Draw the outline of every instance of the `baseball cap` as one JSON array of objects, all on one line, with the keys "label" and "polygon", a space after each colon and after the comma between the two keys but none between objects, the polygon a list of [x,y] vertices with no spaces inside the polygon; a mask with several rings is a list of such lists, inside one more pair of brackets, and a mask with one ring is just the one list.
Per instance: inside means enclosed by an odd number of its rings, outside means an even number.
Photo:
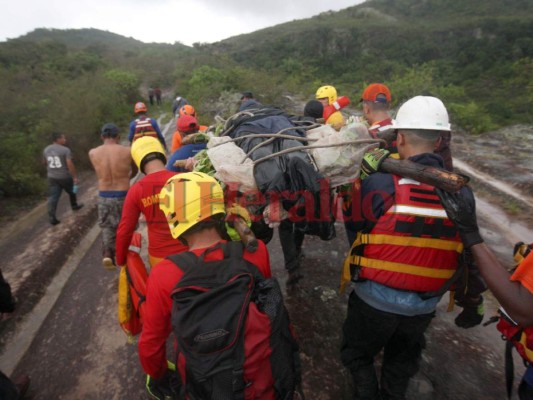
[{"label": "baseball cap", "polygon": [[102,127],[101,131],[101,135],[113,138],[117,137],[119,133],[119,129],[118,128],[115,124],[111,123],[107,123]]},{"label": "baseball cap", "polygon": [[241,99],[242,101],[245,98],[253,99],[254,98],[253,93],[249,91],[246,91],[241,93],[242,94]]},{"label": "baseball cap", "polygon": [[361,101],[367,101],[377,103],[387,103],[391,102],[391,95],[390,91],[386,85],[378,83],[373,83],[368,85],[363,92],[361,97]]},{"label": "baseball cap", "polygon": [[184,115],[179,117],[177,124],[178,131],[185,133],[191,133],[197,131],[199,128],[198,122],[196,118],[190,115]]}]

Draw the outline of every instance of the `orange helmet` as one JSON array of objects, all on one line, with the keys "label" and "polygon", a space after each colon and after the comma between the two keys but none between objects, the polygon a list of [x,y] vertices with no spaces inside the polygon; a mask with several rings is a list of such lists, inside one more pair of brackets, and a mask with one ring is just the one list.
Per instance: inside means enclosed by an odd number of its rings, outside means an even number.
[{"label": "orange helmet", "polygon": [[147,108],[145,104],[142,102],[137,102],[134,107],[134,111],[136,114],[144,112],[147,112]]},{"label": "orange helmet", "polygon": [[179,110],[179,116],[189,115],[194,117],[196,116],[195,109],[192,105],[187,105],[189,104],[182,106]]}]

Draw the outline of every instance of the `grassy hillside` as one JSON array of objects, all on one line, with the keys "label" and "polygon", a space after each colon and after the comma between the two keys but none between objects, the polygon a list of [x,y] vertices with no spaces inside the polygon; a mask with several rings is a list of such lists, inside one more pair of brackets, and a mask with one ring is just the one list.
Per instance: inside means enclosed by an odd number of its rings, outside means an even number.
[{"label": "grassy hillside", "polygon": [[312,18],[294,21],[211,44],[195,44],[192,48],[181,44],[148,44],[108,32],[92,29],[71,30],[39,29],[22,37],[0,43],[0,106],[3,114],[0,123],[0,136],[3,145],[0,149],[0,197],[42,193],[44,189],[44,168],[40,162],[40,153],[54,130],[67,132],[81,167],[88,167],[87,150],[99,142],[98,130],[105,122],[116,122],[125,132],[135,101],[146,100],[147,86],[161,86],[168,95],[166,107],[175,93],[184,96],[197,108],[201,123],[208,124],[216,113],[229,114],[237,105],[228,103],[239,91],[252,90],[264,104],[281,105],[286,94],[310,100],[318,87],[327,84],[336,86],[340,94],[349,96],[355,106],[364,86],[377,80],[390,85],[395,106],[416,94],[431,94],[442,98],[450,112],[453,124],[476,134],[515,123],[533,123],[533,2],[523,0],[472,0],[467,2],[455,0],[370,0],[337,12],[326,12]]},{"label": "grassy hillside", "polygon": [[[524,122],[531,122],[531,114],[525,104],[531,104],[533,98],[520,88],[525,84],[533,82],[531,59],[533,55],[533,3],[526,1],[470,1],[466,2],[438,0],[374,0],[336,12],[328,12],[309,19],[291,22],[216,43],[210,51],[225,52],[236,62],[251,68],[266,68],[281,74],[290,66],[306,71],[315,78],[312,83],[327,82],[338,87],[346,94],[357,97],[367,81],[382,81],[389,82],[398,103],[415,93],[423,91],[435,93],[454,102],[458,91],[463,91],[466,103],[472,101],[479,105],[480,112],[490,114],[495,125],[505,125],[517,119]],[[403,77],[417,76],[421,82],[414,82],[411,89],[403,90],[408,82],[401,82]],[[502,97],[511,88],[514,94],[512,99]]]}]

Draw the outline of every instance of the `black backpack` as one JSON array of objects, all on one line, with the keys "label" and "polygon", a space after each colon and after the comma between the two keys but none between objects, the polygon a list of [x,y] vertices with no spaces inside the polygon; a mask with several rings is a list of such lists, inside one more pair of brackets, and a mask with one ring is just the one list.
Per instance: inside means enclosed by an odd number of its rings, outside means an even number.
[{"label": "black backpack", "polygon": [[179,371],[183,382],[182,393],[190,399],[245,399],[245,391],[250,398],[292,400],[300,378],[299,347],[294,337],[280,287],[275,278],[265,279],[255,265],[243,259],[243,248],[241,242],[229,242],[212,248],[207,251],[222,248],[225,258],[215,261],[204,261],[205,253],[198,257],[192,251],[167,257],[183,271],[184,275],[171,294],[173,300],[172,321],[173,331],[178,343],[176,366],[185,364],[185,372]]}]

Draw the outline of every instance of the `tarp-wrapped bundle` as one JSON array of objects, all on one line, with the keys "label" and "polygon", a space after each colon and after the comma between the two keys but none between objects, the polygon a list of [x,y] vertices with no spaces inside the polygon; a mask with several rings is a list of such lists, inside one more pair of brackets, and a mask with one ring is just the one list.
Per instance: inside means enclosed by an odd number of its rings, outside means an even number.
[{"label": "tarp-wrapped bundle", "polygon": [[322,175],[330,180],[330,185],[334,187],[348,183],[359,176],[361,162],[365,152],[378,146],[379,142],[371,138],[365,125],[360,123],[355,122],[345,126],[338,132],[329,125],[324,125],[307,131],[307,137],[312,140],[309,152],[312,156],[318,169]]},{"label": "tarp-wrapped bundle", "polygon": [[243,192],[257,189],[253,173],[253,161],[247,157],[245,152],[231,140],[229,136],[211,138],[207,146],[207,154],[212,164],[216,171],[215,176],[218,180],[227,183],[231,183],[238,182]]},{"label": "tarp-wrapped bundle", "polygon": [[[228,143],[220,144],[216,143],[225,140],[224,136],[216,140],[212,139],[208,145],[208,154],[217,172],[215,176],[227,183],[239,183],[239,191],[245,191],[251,187],[249,180],[251,172],[257,189],[266,202],[265,206],[273,202],[281,204],[285,210],[293,209],[295,216],[300,217],[296,227],[308,234],[317,235],[327,241],[335,236],[332,214],[322,218],[318,214],[321,199],[320,192],[323,188],[323,177],[315,167],[307,150],[305,132],[298,123],[294,122],[279,109],[264,107],[256,110],[250,110],[233,119],[233,123],[223,134],[227,134],[243,153],[235,149]],[[325,187],[329,197],[329,186]]]},{"label": "tarp-wrapped bundle", "polygon": [[358,177],[362,157],[368,149],[378,146],[379,141],[371,138],[365,125],[358,123],[353,123],[345,127],[339,133],[328,125],[318,126],[312,123],[299,121],[275,108],[262,107],[237,114],[229,119],[221,137],[212,138],[208,144],[207,154],[216,171],[215,177],[227,184],[238,184],[240,193],[256,189],[266,201],[265,205],[278,202],[296,221],[296,227],[308,234],[316,235],[327,241],[334,237],[334,224],[331,188],[352,181]]}]

